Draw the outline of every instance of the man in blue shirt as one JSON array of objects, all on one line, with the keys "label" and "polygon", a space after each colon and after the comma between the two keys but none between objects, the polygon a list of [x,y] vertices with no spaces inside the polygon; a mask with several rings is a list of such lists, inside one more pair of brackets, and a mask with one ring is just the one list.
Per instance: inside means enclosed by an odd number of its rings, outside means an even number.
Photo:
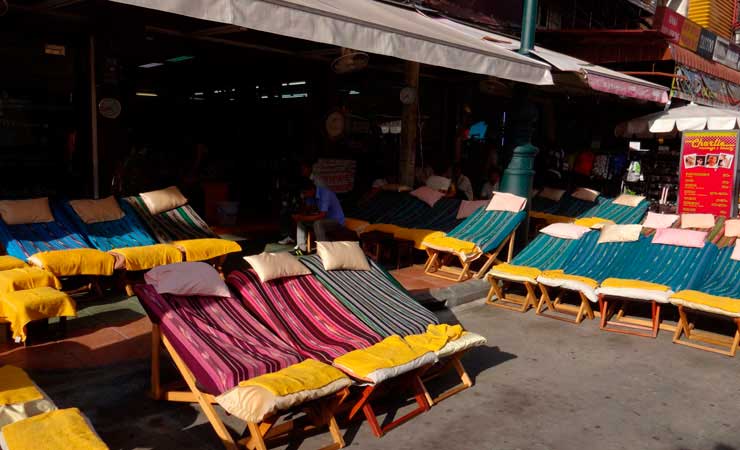
[{"label": "man in blue shirt", "polygon": [[293,218],[297,224],[296,239],[297,243],[296,248],[306,252],[307,233],[306,226],[312,226],[316,241],[327,241],[329,234],[343,227],[345,222],[344,214],[340,203],[335,193],[326,187],[320,186],[317,187],[311,180],[304,180],[301,190],[305,205],[308,209],[304,213],[294,215]]}]

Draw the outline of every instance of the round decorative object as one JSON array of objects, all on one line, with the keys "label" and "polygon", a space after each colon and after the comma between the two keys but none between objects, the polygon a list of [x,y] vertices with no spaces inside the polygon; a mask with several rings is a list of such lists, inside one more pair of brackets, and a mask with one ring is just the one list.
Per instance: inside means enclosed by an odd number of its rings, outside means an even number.
[{"label": "round decorative object", "polygon": [[119,117],[121,112],[122,107],[120,101],[116,99],[112,98],[104,98],[99,101],[98,107],[100,114],[104,117],[110,119],[115,119]]},{"label": "round decorative object", "polygon": [[401,89],[399,97],[401,102],[405,105],[409,105],[415,103],[417,98],[417,90],[412,87],[405,87]]},{"label": "round decorative object", "polygon": [[330,138],[335,138],[340,136],[344,133],[345,123],[345,118],[343,114],[339,111],[334,111],[328,115],[325,124],[326,132]]}]

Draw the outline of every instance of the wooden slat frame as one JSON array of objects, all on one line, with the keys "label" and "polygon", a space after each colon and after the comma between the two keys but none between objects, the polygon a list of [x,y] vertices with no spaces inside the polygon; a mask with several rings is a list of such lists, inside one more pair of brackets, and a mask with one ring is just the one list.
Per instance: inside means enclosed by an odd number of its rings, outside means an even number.
[{"label": "wooden slat frame", "polygon": [[[462,391],[472,387],[473,383],[467,372],[462,364],[461,359],[468,350],[467,349],[450,356],[446,361],[437,368],[432,368],[429,373],[424,375],[420,380],[428,404],[432,406]],[[460,383],[433,398],[424,384],[442,375],[453,368],[460,379]]]},{"label": "wooden slat frame", "polygon": [[[733,337],[723,336],[717,334],[695,330],[693,324],[688,320],[687,309],[692,312],[701,312],[682,305],[678,305],[679,321],[673,336],[673,343],[731,357],[735,356],[740,340],[740,318],[732,318],[731,320],[735,323],[736,329]],[[703,313],[718,318],[723,318],[725,317],[715,314]],[[683,334],[687,340],[680,339]],[[701,342],[708,345],[704,345],[696,342]]]},{"label": "wooden slat frame", "polygon": [[548,286],[539,283],[539,287],[542,294],[536,309],[536,314],[545,317],[575,324],[579,324],[586,318],[593,320],[595,316],[589,300],[582,292],[577,291],[580,298],[580,304],[576,306],[568,304],[562,302],[562,296],[566,289],[560,289],[555,299],[552,299],[549,292]]},{"label": "wooden slat frame", "polygon": [[[661,304],[655,301],[648,301],[617,297],[611,298],[602,294],[599,297],[599,307],[601,316],[600,325],[600,330],[641,337],[656,338],[660,329],[660,322]],[[651,320],[647,320],[624,317],[625,313],[624,304],[630,302],[648,302],[651,307]],[[614,308],[619,305],[620,309],[615,320],[611,320],[614,315]]]},{"label": "wooden slat frame", "polygon": [[[499,286],[499,280],[489,276],[488,280],[491,287],[486,298],[486,304],[488,305],[523,313],[528,311],[531,308],[536,308],[538,300],[535,290],[535,284],[527,281],[520,282],[518,281],[504,280],[503,283],[519,283],[523,284],[527,292],[525,296],[505,292],[505,287]],[[492,299],[496,295],[496,300]]]}]

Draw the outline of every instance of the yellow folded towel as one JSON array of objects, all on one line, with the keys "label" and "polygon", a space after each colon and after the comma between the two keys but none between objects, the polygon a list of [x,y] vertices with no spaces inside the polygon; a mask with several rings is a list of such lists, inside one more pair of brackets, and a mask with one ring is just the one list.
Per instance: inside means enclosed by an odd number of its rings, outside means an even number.
[{"label": "yellow folded towel", "polygon": [[3,271],[12,269],[25,267],[26,263],[20,259],[9,255],[0,255],[0,271]]},{"label": "yellow folded towel", "polygon": [[26,266],[28,267],[18,268],[0,271],[0,294],[16,291],[31,289],[39,287],[52,287],[57,289],[61,289],[61,282],[50,272],[37,267]]},{"label": "yellow folded towel", "polygon": [[586,218],[577,219],[574,223],[576,225],[591,228],[597,229],[609,224],[615,224],[612,220],[605,219],[597,217],[590,217]]},{"label": "yellow folded towel", "polygon": [[95,249],[83,248],[78,249],[72,249],[41,252],[35,254],[29,258],[30,262],[49,271],[57,276],[98,275],[102,276],[113,275],[115,260],[112,255]]},{"label": "yellow folded towel", "polygon": [[424,246],[444,251],[448,251],[456,253],[466,254],[467,255],[481,252],[475,243],[446,236],[446,235],[440,232],[436,232],[427,236],[422,243]]},{"label": "yellow folded towel", "polygon": [[445,346],[448,342],[456,340],[460,338],[464,332],[461,325],[435,324],[429,324],[426,333],[407,336],[403,339],[412,347],[423,348],[429,351],[437,352]]},{"label": "yellow folded towel", "polygon": [[151,269],[159,266],[181,262],[183,258],[180,250],[175,246],[168,244],[154,244],[154,245],[120,248],[111,250],[110,253],[120,255],[124,258],[124,268],[128,271],[138,271]]},{"label": "yellow folded towel", "polygon": [[299,363],[288,367],[277,372],[262,375],[240,383],[239,386],[245,387],[250,386],[259,386],[269,391],[276,396],[284,396],[303,391],[320,389],[336,381],[347,377],[343,372],[331,366],[312,359],[309,359]]},{"label": "yellow folded towel", "polygon": [[0,406],[19,404],[42,399],[43,395],[35,385],[26,372],[17,367],[8,365],[0,367]]},{"label": "yellow folded towel", "polygon": [[339,357],[334,360],[334,365],[340,368],[345,369],[354,376],[361,379],[368,379],[368,375],[376,371],[384,369],[388,369],[406,364],[420,357],[429,352],[426,348],[413,346],[397,335],[393,335],[376,344],[367,348],[353,351]]},{"label": "yellow folded towel", "polygon": [[0,316],[4,317],[9,322],[14,339],[26,340],[25,326],[31,321],[65,316],[72,317],[76,315],[76,303],[69,295],[51,287],[40,287],[32,289],[11,292],[0,295]]},{"label": "yellow folded towel", "polygon": [[670,290],[670,287],[660,284],[630,279],[608,278],[601,283],[602,288],[614,288],[637,289],[647,290],[664,291]]},{"label": "yellow folded towel", "polygon": [[539,269],[532,267],[515,265],[507,263],[503,263],[495,266],[489,273],[494,276],[498,273],[506,275],[510,275],[529,278],[534,280],[542,273]]},{"label": "yellow folded towel", "polygon": [[542,278],[543,277],[555,279],[566,280],[579,282],[594,289],[598,287],[599,283],[595,280],[587,277],[565,274],[563,270],[549,270],[541,273]]},{"label": "yellow folded towel", "polygon": [[90,427],[78,408],[71,408],[48,412],[7,425],[1,431],[9,449],[15,450],[109,450],[105,444]]},{"label": "yellow folded towel", "polygon": [[683,302],[715,308],[735,314],[740,314],[740,299],[737,299],[729,297],[717,296],[693,290],[683,290],[672,295],[671,299],[683,300]]},{"label": "yellow folded towel", "polygon": [[238,243],[229,240],[216,238],[204,238],[202,239],[196,239],[175,241],[172,243],[184,253],[186,261],[205,261],[231,253],[241,252],[242,249]]}]

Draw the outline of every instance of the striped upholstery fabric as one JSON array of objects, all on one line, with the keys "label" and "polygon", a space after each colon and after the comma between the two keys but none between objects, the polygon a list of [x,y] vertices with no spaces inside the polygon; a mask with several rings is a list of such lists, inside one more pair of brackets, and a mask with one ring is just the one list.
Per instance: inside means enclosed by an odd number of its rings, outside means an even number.
[{"label": "striped upholstery fabric", "polygon": [[371,271],[360,271],[340,270],[326,271],[318,255],[301,257],[301,262],[307,266],[318,280],[347,308],[358,318],[382,337],[394,335],[406,336],[426,332],[428,324],[438,324],[439,322],[435,314],[425,308],[415,300],[392,277],[373,261],[369,260]]},{"label": "striped upholstery fabric", "polygon": [[551,199],[538,196],[534,196],[531,201],[531,210],[533,211],[547,213],[551,214],[555,214],[558,208],[559,203]]},{"label": "striped upholstery fabric", "polygon": [[619,270],[625,263],[625,257],[629,257],[633,261],[640,250],[640,241],[630,242],[613,242],[598,244],[599,232],[591,231],[579,240],[572,253],[571,259],[561,268],[565,274],[586,277],[600,282],[607,278],[612,277],[614,272]]},{"label": "striped upholstery fabric", "polygon": [[118,248],[153,245],[157,243],[146,229],[131,206],[126,202],[119,200],[119,203],[125,215],[124,217],[118,220],[87,224],[80,219],[68,202],[63,203],[65,210],[70,218],[85,234],[94,247],[102,251],[107,251]]},{"label": "striped upholstery fabric", "polygon": [[495,250],[516,228],[526,216],[526,211],[521,211],[517,213],[505,211],[488,211],[484,208],[480,208],[446,235],[449,237],[475,243],[482,252],[489,252]]},{"label": "striped upholstery fabric", "polygon": [[583,218],[592,217],[597,217],[611,220],[618,224],[638,224],[642,222],[643,218],[647,212],[650,203],[644,200],[636,207],[631,207],[622,205],[614,204],[612,199],[604,199],[597,205],[587,210],[578,216]]},{"label": "striped upholstery fabric", "polygon": [[718,253],[718,249],[714,244],[708,243],[701,249],[651,243],[651,237],[640,237],[639,245],[635,251],[625,256],[620,263],[609,276],[614,278],[631,279],[661,284],[669,287],[674,291],[689,289],[695,289],[702,281]]},{"label": "striped upholstery fabric", "polygon": [[51,208],[55,221],[47,223],[42,223],[11,225],[7,225],[0,220],[0,243],[8,254],[23,260],[27,260],[31,256],[39,252],[92,247],[89,243],[64,213],[58,205],[51,203]]},{"label": "striped upholstery fabric", "polygon": [[414,201],[402,210],[396,212],[395,217],[388,219],[385,223],[389,223],[403,227],[421,229],[428,229],[442,231],[448,231],[453,229],[459,222],[456,216],[460,206],[461,200],[452,198],[443,198],[436,202],[432,208],[425,203],[407,194]]},{"label": "striped upholstery fabric", "polygon": [[560,216],[569,217],[577,217],[589,209],[606,200],[604,197],[598,196],[597,203],[586,201],[572,197],[569,193],[565,193],[559,202],[553,200],[537,196],[532,199],[531,208],[534,211]]},{"label": "striped upholstery fabric", "polygon": [[203,238],[212,238],[217,237],[204,221],[189,205],[185,205],[178,208],[155,215],[150,213],[140,196],[133,196],[122,199],[132,207],[149,228],[149,230],[157,241],[161,243],[167,243],[178,240],[183,240]]},{"label": "striped upholstery fabric", "polygon": [[166,294],[160,296],[151,285],[136,285],[134,291],[153,322],[159,324],[163,333],[195,377],[200,388],[213,395],[219,395],[234,387],[240,382],[257,376],[276,371],[302,361],[304,358],[249,314],[237,299],[218,297],[185,297]]},{"label": "striped upholstery fabric", "polygon": [[729,246],[718,250],[717,255],[714,259],[703,280],[695,289],[707,294],[723,297],[727,297],[740,300],[740,261],[732,260],[730,257],[735,247]]},{"label": "striped upholstery fabric", "polygon": [[531,242],[512,260],[511,264],[519,266],[523,266],[536,268],[540,270],[549,270],[562,269],[571,259],[573,254],[581,243],[580,240],[572,240],[553,237],[546,234],[541,233]]},{"label": "striped upholstery fabric", "polygon": [[337,357],[356,349],[368,347],[380,341],[380,336],[355,317],[312,276],[291,277],[273,280],[263,283],[252,270],[246,272],[234,271],[227,277],[227,281],[238,293],[248,309],[284,341],[293,345],[302,356],[319,360],[330,364]]}]

